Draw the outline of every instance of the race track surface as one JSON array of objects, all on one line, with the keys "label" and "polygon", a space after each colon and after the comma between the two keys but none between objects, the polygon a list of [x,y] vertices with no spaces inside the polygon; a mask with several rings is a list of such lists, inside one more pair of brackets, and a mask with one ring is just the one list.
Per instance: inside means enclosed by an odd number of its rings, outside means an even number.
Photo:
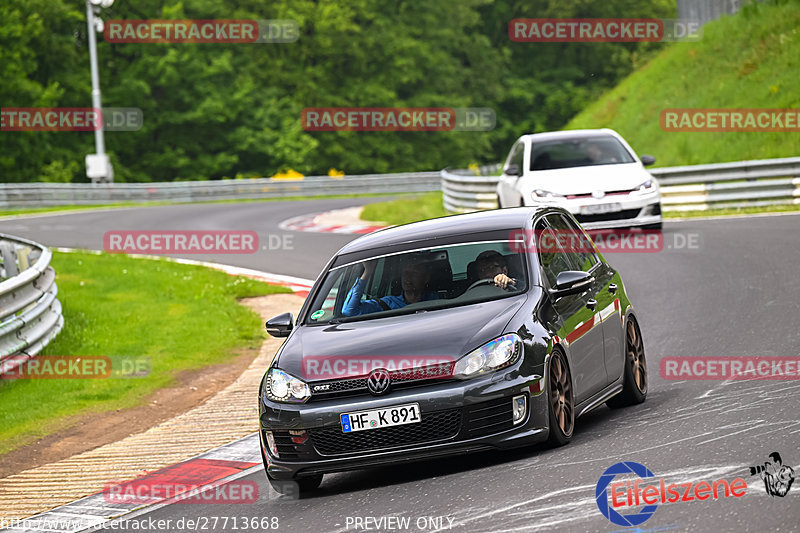
[{"label": "race track surface", "polygon": [[[659,361],[666,356],[800,356],[800,274],[800,215],[665,222],[665,249],[658,253],[606,254],[606,259],[620,271],[641,322],[651,383],[645,404],[613,412],[604,406],[578,420],[572,443],[559,449],[535,448],[499,453],[488,453],[325,476],[321,489],[301,501],[279,496],[269,488],[262,470],[244,478],[259,483],[260,501],[250,505],[209,505],[175,504],[146,511],[136,519],[171,519],[171,531],[181,518],[205,519],[208,531],[232,531],[232,517],[277,517],[280,531],[473,531],[490,532],[542,530],[599,531],[633,531],[610,523],[599,511],[594,500],[596,482],[606,468],[620,461],[638,461],[668,482],[744,478],[750,485],[745,497],[662,504],[640,531],[797,531],[800,527],[800,479],[784,498],[767,496],[763,482],[746,467],[764,463],[775,450],[800,474],[800,380],[668,381],[659,376]],[[103,233],[109,230],[210,229],[255,230],[264,245],[270,235],[292,234],[293,249],[261,250],[258,254],[190,256],[275,273],[314,279],[332,254],[355,236],[280,231],[278,223],[293,216],[362,204],[375,199],[191,205],[139,208],[0,221],[0,232],[27,237],[47,245],[102,249]],[[410,517],[408,529],[398,522],[364,522],[365,517]],[[210,518],[219,517],[211,529]],[[229,517],[225,528],[221,517]]]}]

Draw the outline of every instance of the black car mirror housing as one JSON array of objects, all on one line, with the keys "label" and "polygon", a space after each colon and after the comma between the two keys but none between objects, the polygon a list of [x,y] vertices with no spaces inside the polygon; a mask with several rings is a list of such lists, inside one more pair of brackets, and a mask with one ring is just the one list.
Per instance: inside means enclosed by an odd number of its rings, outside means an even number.
[{"label": "black car mirror housing", "polygon": [[594,279],[588,272],[578,271],[562,271],[557,276],[555,286],[550,292],[554,297],[558,298],[569,295],[580,293],[589,288]]},{"label": "black car mirror housing", "polygon": [[293,328],[293,317],[291,313],[284,313],[268,320],[265,325],[267,333],[274,337],[288,337]]}]

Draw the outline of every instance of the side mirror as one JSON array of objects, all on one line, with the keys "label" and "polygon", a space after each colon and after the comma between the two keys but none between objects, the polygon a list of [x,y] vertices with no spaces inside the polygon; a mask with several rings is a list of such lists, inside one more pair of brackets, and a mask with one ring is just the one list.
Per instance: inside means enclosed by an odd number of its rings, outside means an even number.
[{"label": "side mirror", "polygon": [[555,288],[550,291],[553,296],[557,298],[582,292],[590,287],[594,279],[588,272],[578,271],[562,271],[557,275]]},{"label": "side mirror", "polygon": [[642,155],[640,159],[641,159],[641,161],[644,166],[648,166],[652,165],[656,162],[656,158],[654,156],[648,155]]},{"label": "side mirror", "polygon": [[504,173],[508,176],[520,176],[521,172],[519,166],[516,164],[509,164],[504,171]]},{"label": "side mirror", "polygon": [[293,328],[293,318],[291,313],[285,313],[272,318],[266,322],[266,329],[269,335],[276,337],[288,337]]}]

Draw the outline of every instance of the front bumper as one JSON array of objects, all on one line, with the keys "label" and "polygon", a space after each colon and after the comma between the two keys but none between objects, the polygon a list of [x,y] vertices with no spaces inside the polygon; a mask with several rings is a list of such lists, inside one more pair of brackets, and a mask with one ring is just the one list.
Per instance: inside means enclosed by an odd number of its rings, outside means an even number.
[{"label": "front bumper", "polygon": [[[561,207],[569,211],[585,229],[606,229],[636,227],[658,224],[662,222],[660,189],[651,192],[639,193],[611,194],[599,199],[591,197],[571,198],[549,198],[544,203]],[[604,205],[616,204],[617,210],[605,213],[589,214],[588,210]]]},{"label": "front bumper", "polygon": [[[463,381],[448,381],[390,393],[383,397],[361,396],[327,400],[298,405],[279,404],[260,398],[260,410],[262,455],[269,476],[276,480],[288,480],[307,475],[344,471],[379,465],[421,460],[476,451],[524,446],[545,440],[548,435],[546,394],[540,391],[544,385],[541,374],[529,377],[520,376],[517,371],[508,369],[494,374]],[[343,433],[339,416],[343,413],[398,405],[418,402],[422,419],[420,423],[348,433]],[[521,422],[514,424],[511,420],[512,398],[521,394],[527,396],[527,411]],[[277,458],[270,450],[266,440],[266,431],[271,431],[279,448]]]}]

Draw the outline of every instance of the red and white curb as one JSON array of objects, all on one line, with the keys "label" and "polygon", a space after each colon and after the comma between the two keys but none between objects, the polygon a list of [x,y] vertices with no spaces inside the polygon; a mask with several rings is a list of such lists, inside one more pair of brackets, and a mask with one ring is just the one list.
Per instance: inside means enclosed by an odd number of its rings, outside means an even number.
[{"label": "red and white curb", "polygon": [[[111,522],[130,519],[187,498],[201,499],[208,494],[215,498],[220,493],[225,494],[226,486],[236,480],[263,469],[261,459],[258,432],[181,462],[158,470],[141,477],[116,485],[117,494],[110,488],[49,511],[24,519],[0,532],[29,533],[46,531],[60,533],[76,533],[97,530],[108,526]],[[146,502],[141,499],[141,488],[150,489],[150,494],[158,494],[153,488],[166,486],[175,489],[169,497],[148,498]],[[260,502],[278,497],[277,494],[257,494],[253,497]],[[135,500],[129,503],[126,499]]]},{"label": "red and white curb", "polygon": [[[149,498],[146,502],[135,497],[133,502],[125,501],[132,489],[135,494],[141,487],[160,486],[185,487],[183,494],[196,499],[207,490],[224,492],[225,486],[238,479],[249,475],[262,469],[259,438],[257,432],[182,462],[149,473],[142,477],[116,484],[122,487],[117,495],[109,488],[46,512],[20,520],[0,530],[11,533],[30,533],[46,531],[57,533],[75,533],[98,530],[115,521],[132,518],[176,502],[176,494],[161,498]],[[159,256],[139,256],[213,268],[232,275],[243,276],[290,288],[299,295],[306,297],[313,284],[312,280],[264,272],[252,269],[203,261]],[[280,497],[268,487],[269,494],[254,495],[260,502]],[[66,248],[55,248],[60,251],[73,252],[78,250]]]},{"label": "red and white curb", "polygon": [[325,219],[335,215],[339,211],[347,211],[345,210],[337,210],[328,212],[299,216],[288,219],[280,223],[279,227],[284,230],[312,232],[348,234],[365,234],[385,228],[386,226],[380,225],[355,223],[349,224],[336,224],[326,223]]},{"label": "red and white curb", "polygon": [[203,266],[222,271],[235,276],[242,276],[272,284],[282,286],[290,289],[300,296],[307,297],[310,290],[314,283],[312,280],[290,276],[268,273],[252,269],[227,265],[218,263],[178,258],[169,258],[169,260],[178,263]]},{"label": "red and white curb", "polygon": [[[166,260],[177,263],[191,265],[202,266],[222,271],[230,275],[237,276],[242,276],[272,284],[288,288],[300,296],[305,297],[307,296],[314,282],[313,280],[284,275],[269,273],[258,270],[212,262],[162,256],[142,254],[127,254],[131,257]],[[101,251],[56,247],[55,250],[68,253],[75,252],[84,252],[101,254]]]}]

